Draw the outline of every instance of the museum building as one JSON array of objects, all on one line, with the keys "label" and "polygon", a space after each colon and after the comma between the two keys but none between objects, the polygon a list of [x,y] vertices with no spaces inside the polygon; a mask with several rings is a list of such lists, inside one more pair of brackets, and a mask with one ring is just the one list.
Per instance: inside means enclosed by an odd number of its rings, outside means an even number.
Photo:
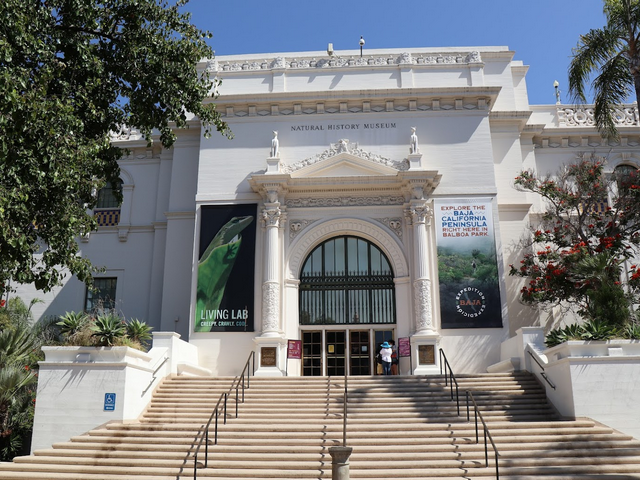
[{"label": "museum building", "polygon": [[523,280],[508,276],[508,265],[521,260],[521,243],[543,207],[538,198],[514,189],[513,180],[523,168],[551,174],[586,151],[607,157],[607,171],[637,169],[640,165],[640,130],[637,104],[619,107],[620,142],[603,142],[594,125],[592,108],[560,104],[529,106],[525,77],[528,68],[506,47],[459,47],[359,51],[313,52],[230,56],[202,62],[199,68],[222,81],[215,104],[233,133],[233,140],[215,133],[208,139],[194,117],[169,151],[147,144],[136,131],[122,131],[113,141],[132,152],[120,161],[124,201],[118,205],[108,187],[101,191],[95,212],[100,228],[79,240],[82,254],[106,269],[97,276],[94,293],[73,277],[46,296],[18,287],[21,298],[42,297],[36,316],[61,315],[67,311],[110,307],[127,317],[143,319],[158,331],[175,331],[198,348],[199,364],[219,376],[239,373],[250,351],[256,352],[257,376],[371,375],[377,372],[375,358],[381,342],[394,339],[400,350],[400,374],[425,374],[439,372],[438,348],[443,348],[456,372],[482,372],[500,360],[500,345],[521,327],[557,325],[563,318],[522,305],[518,299]]}]

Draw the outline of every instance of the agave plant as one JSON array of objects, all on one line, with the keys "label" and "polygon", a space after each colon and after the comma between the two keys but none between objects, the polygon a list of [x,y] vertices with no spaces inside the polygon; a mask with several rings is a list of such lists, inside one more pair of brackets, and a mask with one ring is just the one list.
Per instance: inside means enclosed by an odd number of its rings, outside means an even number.
[{"label": "agave plant", "polygon": [[68,338],[71,338],[85,328],[88,324],[89,320],[89,316],[83,312],[66,312],[64,316],[60,317],[60,321],[55,324],[60,326],[61,333]]},{"label": "agave plant", "polygon": [[629,323],[622,329],[621,334],[623,338],[636,340],[640,340],[640,323]]},{"label": "agave plant", "polygon": [[584,340],[608,340],[619,335],[619,328],[604,321],[599,319],[593,319],[585,322],[582,326],[582,331],[581,338]]},{"label": "agave plant", "polygon": [[105,315],[101,315],[96,318],[94,324],[91,328],[93,332],[92,336],[96,338],[98,346],[112,346],[116,340],[125,336],[126,334],[126,325],[125,321],[115,314],[109,314]]},{"label": "agave plant", "polygon": [[138,318],[134,318],[129,320],[126,326],[126,334],[132,341],[137,342],[141,344],[145,343],[153,337],[151,333],[152,327],[144,322],[137,319]]}]

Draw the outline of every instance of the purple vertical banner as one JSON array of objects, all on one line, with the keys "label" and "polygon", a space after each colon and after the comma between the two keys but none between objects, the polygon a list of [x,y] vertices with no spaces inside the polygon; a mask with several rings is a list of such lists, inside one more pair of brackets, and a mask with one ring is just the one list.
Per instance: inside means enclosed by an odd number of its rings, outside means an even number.
[{"label": "purple vertical banner", "polygon": [[398,338],[398,353],[399,357],[410,357],[411,355],[411,351],[410,338],[408,337],[404,337],[402,338]]},{"label": "purple vertical banner", "polygon": [[288,340],[287,359],[301,359],[302,341],[300,340]]}]

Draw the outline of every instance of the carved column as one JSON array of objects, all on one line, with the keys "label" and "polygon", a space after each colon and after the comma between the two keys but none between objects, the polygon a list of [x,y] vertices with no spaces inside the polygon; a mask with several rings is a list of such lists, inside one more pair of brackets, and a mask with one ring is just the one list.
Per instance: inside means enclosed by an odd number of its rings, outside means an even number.
[{"label": "carved column", "polygon": [[279,336],[280,302],[279,261],[280,246],[279,241],[279,227],[285,216],[280,208],[277,190],[268,190],[267,195],[267,200],[262,211],[262,219],[266,230],[264,252],[264,271],[262,291],[263,296],[262,321],[262,337]]},{"label": "carved column", "polygon": [[413,284],[415,304],[416,333],[425,333],[433,331],[432,303],[431,294],[431,281],[429,272],[428,257],[429,259],[428,251],[429,247],[428,242],[427,227],[431,225],[431,220],[433,216],[433,212],[430,206],[423,200],[412,200],[407,212],[407,216],[413,227],[414,259],[414,269],[415,275]]}]

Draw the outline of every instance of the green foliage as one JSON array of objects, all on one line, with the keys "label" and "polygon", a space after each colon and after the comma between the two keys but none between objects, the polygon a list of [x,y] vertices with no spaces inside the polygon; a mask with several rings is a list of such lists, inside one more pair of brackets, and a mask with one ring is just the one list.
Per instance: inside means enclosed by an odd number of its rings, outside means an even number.
[{"label": "green foliage", "polygon": [[621,331],[621,335],[623,338],[636,340],[640,340],[640,323],[632,323],[625,325]]},{"label": "green foliage", "polygon": [[89,321],[89,316],[83,312],[66,312],[64,316],[60,317],[60,321],[55,324],[61,327],[60,328],[61,333],[69,338],[71,338],[80,333],[87,325]]},{"label": "green foliage", "polygon": [[160,143],[168,149],[175,141],[174,128],[187,127],[188,112],[194,114],[202,123],[207,137],[213,129],[229,135],[229,130],[212,103],[204,101],[215,93],[216,82],[211,80],[208,70],[196,67],[202,58],[213,58],[213,50],[205,43],[210,33],[199,30],[190,23],[190,15],[179,10],[183,0],[172,6],[165,0],[110,0],[99,2],[72,0],[3,0],[0,4],[0,223],[0,295],[10,279],[47,291],[60,282],[65,269],[89,284],[94,268],[88,259],[80,255],[75,238],[96,229],[95,220],[87,213],[96,203],[94,192],[108,182],[116,185],[119,174],[118,160],[124,152],[110,143],[111,133],[119,133],[126,127],[137,128],[149,143],[152,139],[152,130],[158,130]]},{"label": "green foliage", "polygon": [[113,346],[117,339],[124,337],[126,334],[126,325],[124,320],[115,314],[107,314],[96,317],[94,323],[91,327],[94,336],[97,340],[97,346]]},{"label": "green foliage", "polygon": [[5,308],[1,308],[3,321],[0,330],[0,461],[7,461],[19,453],[27,453],[23,450],[28,446],[24,440],[29,436],[33,422],[33,412],[35,397],[35,385],[37,378],[37,363],[41,358],[39,348],[42,343],[40,336],[46,329],[41,326],[31,326],[30,308],[18,297],[13,297]]},{"label": "green foliage", "polygon": [[[518,268],[510,265],[510,274],[526,278],[528,283],[521,291],[521,298],[524,303],[552,306],[562,303],[572,306],[584,319],[601,320],[613,325],[621,326],[629,322],[632,316],[631,306],[639,300],[640,275],[635,266],[631,266],[632,274],[628,281],[621,276],[622,264],[637,255],[640,239],[640,185],[636,176],[631,176],[628,183],[616,191],[610,187],[615,178],[605,176],[603,158],[582,156],[576,163],[566,166],[554,177],[539,177],[530,171],[523,171],[515,180],[516,188],[541,195],[546,207],[539,226],[534,229],[530,243],[523,245],[527,251]],[[606,203],[609,196],[612,200],[611,204]]]},{"label": "green foliage", "polygon": [[613,338],[619,338],[624,335],[622,329],[603,320],[587,320],[584,324],[574,324],[561,328],[555,329],[549,332],[545,339],[545,345],[550,348],[570,340],[597,341],[609,340]]},{"label": "green foliage", "polygon": [[144,344],[153,338],[151,333],[152,327],[136,318],[129,320],[126,325],[126,333],[127,337],[133,341],[142,344]]},{"label": "green foliage", "polygon": [[604,11],[607,21],[605,26],[599,29],[593,29],[581,36],[577,46],[573,51],[573,56],[569,70],[569,91],[576,103],[586,103],[586,91],[593,75],[598,72],[591,84],[595,95],[595,121],[601,135],[606,138],[617,138],[618,134],[614,118],[614,107],[628,100],[631,95],[635,92],[636,101],[640,101],[640,0],[604,0]]},{"label": "green foliage", "polygon": [[84,312],[68,312],[55,323],[61,330],[61,343],[70,346],[94,346],[98,347],[125,346],[145,351],[148,346],[148,341],[152,338],[151,327],[144,322],[137,319],[132,319],[128,321],[114,313],[99,315],[89,315]]}]

